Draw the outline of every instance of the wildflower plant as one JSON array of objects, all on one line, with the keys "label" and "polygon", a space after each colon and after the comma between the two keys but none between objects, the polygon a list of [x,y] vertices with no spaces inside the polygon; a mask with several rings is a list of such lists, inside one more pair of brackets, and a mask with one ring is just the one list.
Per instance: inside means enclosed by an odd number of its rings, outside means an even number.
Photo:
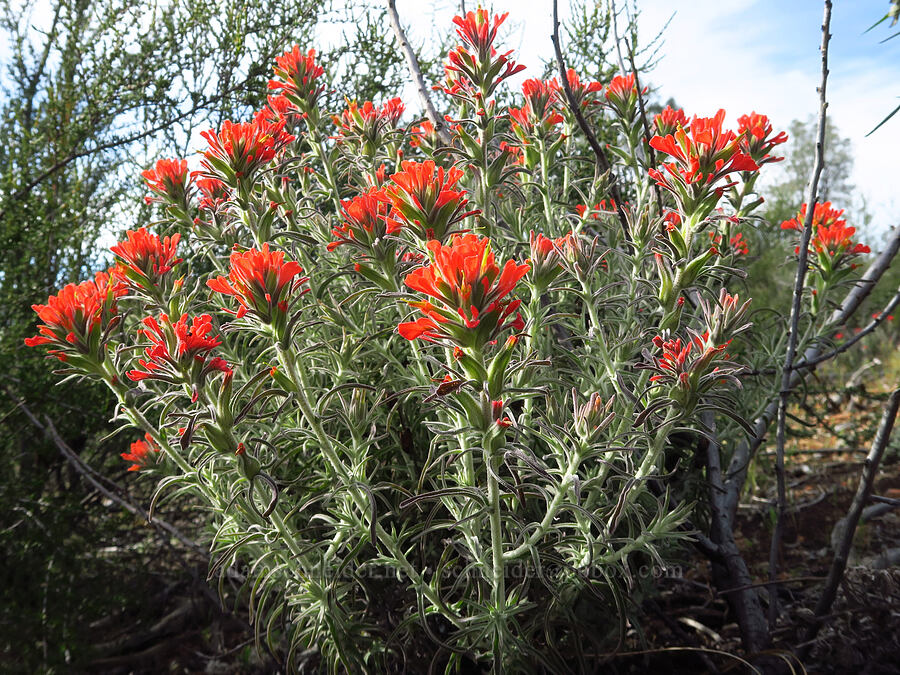
[{"label": "wildflower plant", "polygon": [[[719,419],[724,452],[744,434],[742,345],[752,330],[748,307],[726,289],[740,275],[742,235],[731,231],[759,205],[745,199],[783,134],[774,135],[765,117],[754,114],[729,131],[723,110],[705,118],[667,109],[651,121],[656,135],[644,139],[635,75],[618,77],[606,86],[566,76],[585,115],[618,131],[617,164],[635,177],[625,205],[613,202],[609,180],[570,140],[578,130],[555,81],[528,80],[518,106],[502,111],[492,97],[506,78],[522,69],[498,43],[498,29],[505,19],[480,9],[454,20],[461,43],[448,54],[443,88],[459,107],[445,146],[427,122],[403,127],[403,102],[349,104],[342,113],[318,108],[327,79],[312,50],[295,46],[277,60],[269,87],[285,98],[251,117],[205,133],[199,171],[190,176],[181,162],[161,163],[144,175],[162,217],[152,232],[141,228],[112,249],[118,266],[82,284],[68,286],[35,309],[42,324],[27,345],[46,348],[70,373],[102,380],[116,393],[118,418],[147,436],[122,454],[132,467],[161,475],[154,508],[174,494],[190,494],[210,517],[211,578],[239,566],[245,576],[256,634],[294,665],[301,651],[315,648],[330,669],[363,672],[402,657],[407,644],[427,644],[451,670],[467,655],[500,672],[542,666],[556,673],[590,660],[590,642],[612,649],[631,610],[625,597],[643,583],[636,570],[649,562],[663,566],[679,541],[691,538],[692,503],[673,498],[694,467],[666,468],[675,432],[707,433],[699,418],[708,412]],[[822,288],[838,283],[849,259],[863,252],[841,220],[820,221],[813,244]],[[397,597],[395,614],[379,615],[378,594]],[[656,149],[659,166],[647,166],[647,147]],[[590,620],[574,618],[586,606]]]}]

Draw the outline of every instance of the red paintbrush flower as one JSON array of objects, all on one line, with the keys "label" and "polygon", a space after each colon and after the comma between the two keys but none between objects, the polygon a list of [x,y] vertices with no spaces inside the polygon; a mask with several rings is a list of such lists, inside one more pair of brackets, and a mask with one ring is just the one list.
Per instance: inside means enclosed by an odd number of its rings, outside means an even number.
[{"label": "red paintbrush flower", "polygon": [[274,68],[275,77],[268,81],[268,88],[274,90],[280,90],[286,98],[292,102],[302,113],[308,115],[315,111],[319,97],[325,89],[325,85],[318,82],[324,74],[324,70],[315,60],[316,51],[311,48],[306,54],[302,53],[298,45],[294,45],[291,51],[286,52],[281,56],[276,58],[276,64]]},{"label": "red paintbrush flower", "polygon": [[250,184],[258,171],[272,161],[284,146],[296,139],[284,130],[286,119],[274,121],[263,111],[255,117],[252,122],[235,124],[227,120],[223,123],[220,131],[210,130],[200,133],[209,142],[209,148],[203,152],[202,171],[196,173],[201,177],[217,179],[232,187],[245,186]]},{"label": "red paintbrush flower", "polygon": [[650,176],[662,187],[673,193],[682,213],[697,219],[705,218],[713,209],[726,188],[732,186],[735,182],[724,182],[730,173],[742,171],[756,171],[759,167],[741,148],[741,137],[730,130],[721,129],[726,111],[720,109],[713,118],[692,118],[689,131],[682,128],[664,137],[654,135],[649,144],[656,150],[670,156],[674,161],[663,164],[664,171],[649,169]]},{"label": "red paintbrush flower", "polygon": [[[598,82],[582,82],[574,69],[569,68],[567,71],[567,80],[577,106],[583,109],[588,109],[600,103],[599,99],[593,97],[591,94],[601,92],[603,88],[602,84]],[[568,107],[564,107],[564,112],[568,111]]]},{"label": "red paintbrush flower", "polygon": [[748,155],[760,166],[767,163],[782,161],[785,157],[773,157],[768,154],[776,145],[787,142],[788,136],[784,131],[772,137],[772,125],[766,116],[751,111],[750,115],[744,115],[738,118],[739,127],[738,132],[742,134],[741,144],[743,152]]},{"label": "red paintbrush flower", "polygon": [[410,161],[402,161],[402,170],[391,176],[392,185],[385,186],[384,193],[392,208],[389,219],[391,226],[398,230],[400,226],[411,230],[419,240],[444,239],[454,225],[469,216],[481,212],[477,210],[466,210],[467,201],[465,191],[453,189],[464,173],[454,166],[445,171],[443,167],[436,167],[434,160],[428,160],[421,163]]},{"label": "red paintbrush flower", "polygon": [[401,323],[398,327],[399,332],[405,339],[448,340],[461,347],[479,350],[505,329],[519,330],[525,325],[517,311],[520,301],[506,299],[519,281],[531,268],[528,264],[519,265],[510,260],[501,268],[497,265],[488,239],[473,234],[456,235],[447,247],[436,240],[428,241],[430,264],[412,271],[405,279],[406,286],[435,300],[410,302],[410,306],[420,310],[425,315],[414,322]]},{"label": "red paintbrush flower", "polygon": [[488,10],[480,9],[467,13],[465,17],[455,16],[452,22],[457,25],[457,32],[463,43],[455,48],[449,53],[445,69],[447,79],[444,89],[447,94],[469,100],[479,99],[481,108],[502,80],[524,69],[524,65],[518,65],[508,57],[513,51],[498,54],[493,46],[499,27],[509,14],[497,15],[491,20]]},{"label": "red paintbrush flower", "polygon": [[[832,259],[829,263],[829,267],[834,267],[837,258],[871,252],[869,247],[852,241],[856,229],[847,225],[846,221],[842,218],[845,210],[832,208],[831,202],[815,203],[812,221],[813,233],[811,244],[816,253],[824,255]],[[807,204],[804,203],[795,218],[781,222],[781,229],[790,229],[802,231],[807,213]]]},{"label": "red paintbrush flower", "polygon": [[540,136],[546,136],[553,130],[556,125],[564,121],[564,117],[558,111],[560,91],[558,82],[554,78],[547,81],[532,79],[524,81],[522,89],[526,104],[520,109],[510,108],[509,112],[512,119],[512,126],[514,131],[524,143],[528,143],[528,135],[535,133]]},{"label": "red paintbrush flower", "polygon": [[338,116],[334,116],[333,121],[339,128],[339,135],[336,139],[343,143],[351,142],[357,144],[362,154],[371,157],[382,147],[390,134],[396,131],[398,122],[405,109],[401,99],[396,97],[377,107],[370,101],[365,101],[361,106],[356,102],[347,101],[348,107]]},{"label": "red paintbrush flower", "polygon": [[240,305],[235,317],[240,318],[249,313],[264,324],[272,324],[279,328],[284,327],[290,303],[295,292],[309,278],[300,276],[304,270],[297,262],[286,261],[284,252],[271,250],[266,242],[260,251],[254,248],[244,253],[235,250],[230,257],[230,272],[228,277],[219,276],[206,282],[209,288],[223,295],[234,296]]},{"label": "red paintbrush flower", "polygon": [[410,129],[410,137],[409,142],[411,147],[416,148],[421,148],[428,152],[433,151],[437,146],[439,138],[432,123],[428,120],[423,120],[420,125],[415,126]]},{"label": "red paintbrush flower", "polygon": [[656,385],[667,388],[667,396],[684,408],[685,414],[689,414],[699,401],[699,396],[724,380],[739,384],[733,375],[742,368],[729,363],[728,356],[724,351],[731,340],[717,345],[711,342],[709,332],[703,334],[691,333],[690,339],[683,342],[681,338],[673,339],[665,339],[659,336],[653,338],[653,344],[662,352],[652,357],[652,363],[638,364],[639,368],[648,369],[655,373],[648,380]]},{"label": "red paintbrush flower", "polygon": [[[608,104],[616,113],[618,117],[625,121],[628,126],[635,120],[638,106],[638,91],[634,73],[624,76],[617,76],[606,86],[605,95]],[[646,95],[646,87],[642,93]]]},{"label": "red paintbrush flower", "polygon": [[139,359],[138,363],[141,369],[133,369],[126,374],[131,381],[155,379],[172,383],[185,382],[195,385],[194,400],[196,400],[196,388],[202,385],[207,375],[215,370],[225,373],[226,381],[230,381],[233,371],[223,359],[216,357],[208,359],[210,352],[221,344],[221,338],[214,332],[211,315],[205,314],[190,320],[185,314],[174,324],[166,314],[161,314],[159,320],[147,316],[142,322],[144,327],[137,332],[151,342],[144,350],[145,358]]},{"label": "red paintbrush flower", "polygon": [[373,188],[347,201],[341,201],[343,223],[331,231],[337,240],[327,244],[327,250],[331,251],[342,245],[349,245],[360,250],[369,257],[380,258],[386,253],[388,248],[393,252],[394,246],[385,240],[386,235],[395,233],[401,229],[399,223],[388,219],[389,204],[383,190]]},{"label": "red paintbrush flower", "polygon": [[160,449],[155,443],[149,433],[143,438],[131,443],[129,453],[121,453],[120,456],[125,460],[134,464],[128,468],[128,471],[136,471],[150,467],[152,462],[153,453],[159,453]]},{"label": "red paintbrush flower", "polygon": [[77,284],[68,284],[55,295],[49,297],[46,305],[34,304],[32,308],[43,323],[38,328],[38,334],[25,340],[26,347],[49,345],[54,348],[48,351],[62,361],[87,357],[83,365],[102,362],[104,355],[104,337],[119,320],[115,299],[124,294],[126,290],[107,272],[98,272],[93,280]]},{"label": "red paintbrush flower", "polygon": [[687,117],[682,109],[674,109],[668,105],[663,111],[655,116],[654,121],[655,134],[659,136],[664,137],[675,133],[680,129],[688,130],[690,125]]},{"label": "red paintbrush flower", "polygon": [[209,211],[216,211],[219,206],[228,199],[228,186],[221,181],[215,178],[200,178],[195,182],[200,193],[200,198],[198,202],[199,208]]},{"label": "red paintbrush flower", "polygon": [[148,204],[157,201],[178,207],[186,213],[188,209],[188,204],[190,188],[190,178],[186,159],[161,159],[156,162],[154,168],[143,171],[141,175],[145,180],[148,187],[155,196],[147,196],[145,199]]},{"label": "red paintbrush flower", "polygon": [[181,235],[177,233],[162,239],[156,235],[150,233],[143,227],[135,231],[127,230],[126,240],[112,247],[111,252],[118,258],[117,275],[141,287],[155,286],[166,273],[183,260],[176,257],[176,249]]},{"label": "red paintbrush flower", "polygon": [[555,239],[550,239],[542,234],[531,231],[529,239],[531,256],[526,262],[530,263],[532,283],[540,290],[545,289],[563,270],[564,249],[568,242],[571,233]]}]

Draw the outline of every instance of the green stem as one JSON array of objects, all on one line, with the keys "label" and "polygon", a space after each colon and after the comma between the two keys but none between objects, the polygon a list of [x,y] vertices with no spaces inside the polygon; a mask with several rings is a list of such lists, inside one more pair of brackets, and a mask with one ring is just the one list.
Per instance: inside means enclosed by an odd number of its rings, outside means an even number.
[{"label": "green stem", "polygon": [[544,215],[548,232],[553,234],[553,220],[550,183],[549,168],[549,157],[543,140],[540,140],[539,145],[542,187],[541,191],[544,210]]},{"label": "green stem", "polygon": [[529,536],[527,540],[514,549],[503,554],[504,561],[512,561],[529,552],[540,540],[546,533],[552,524],[560,507],[570,488],[581,462],[581,453],[576,451],[572,453],[567,469],[560,482],[559,488],[553,498],[548,504],[545,516],[539,524],[537,529]]},{"label": "green stem", "polygon": [[[502,673],[503,637],[506,632],[506,615],[507,605],[505,585],[505,564],[503,548],[503,536],[500,491],[499,483],[493,470],[487,470],[488,499],[490,506],[489,520],[490,524],[491,548],[492,559],[491,568],[492,603],[499,620],[499,625],[495,627],[493,663],[495,673]],[[492,469],[492,457],[489,449],[485,447],[484,460],[488,468]]]},{"label": "green stem", "polygon": [[170,445],[163,435],[159,433],[158,429],[148,421],[138,409],[127,402],[128,387],[120,381],[107,360],[103,367],[103,380],[116,396],[120,407],[135,427],[139,428],[149,435],[166,454],[185,474],[195,473],[195,469],[176,451]]},{"label": "green stem", "polygon": [[341,210],[340,193],[334,173],[326,151],[323,139],[317,130],[309,128],[309,138],[310,144],[315,154],[322,164],[326,179],[327,184],[335,209],[336,216],[340,219]]},{"label": "green stem", "polygon": [[[356,485],[343,462],[337,453],[330,438],[324,430],[306,395],[309,388],[305,369],[297,369],[296,364],[296,356],[291,349],[280,344],[276,347],[279,359],[286,369],[293,383],[298,405],[319,442],[320,450],[346,487],[357,508],[364,514],[370,512],[365,497]],[[386,532],[377,520],[369,524],[374,528],[379,539],[387,548],[413,583],[434,606],[455,625],[459,626],[459,619],[445,605],[442,600],[424,580],[412,564],[408,560],[393,537]]]}]

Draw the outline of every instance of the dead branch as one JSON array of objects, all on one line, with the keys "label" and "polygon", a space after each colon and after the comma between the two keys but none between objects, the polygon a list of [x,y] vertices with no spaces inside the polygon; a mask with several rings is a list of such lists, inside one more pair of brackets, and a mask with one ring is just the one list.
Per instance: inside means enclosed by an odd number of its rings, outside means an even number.
[{"label": "dead branch", "polygon": [[838,347],[823,355],[811,361],[804,360],[793,366],[795,370],[802,368],[811,368],[840,354],[847,351],[859,341],[871,333],[882,323],[887,319],[890,314],[900,303],[900,287],[895,294],[876,317],[871,320],[867,325],[852,337]]},{"label": "dead branch", "polygon": [[[726,501],[729,517],[733,521],[750,462],[765,439],[769,426],[776,414],[779,400],[774,397],[753,423],[753,436],[741,442],[734,451],[725,477]],[[888,269],[900,249],[900,227],[895,227],[891,238],[884,249],[830,317],[830,323],[841,326],[851,319]],[[823,352],[822,345],[812,345],[803,353],[803,361],[810,362],[819,357]],[[808,372],[793,371],[790,382],[790,389],[795,388],[808,374]]]},{"label": "dead branch", "polygon": [[624,203],[618,189],[616,176],[612,172],[612,167],[605,153],[583,115],[575,98],[568,80],[567,69],[561,49],[559,35],[558,0],[553,0],[553,31],[551,35],[561,82],[569,107],[586,137],[596,157],[601,171],[607,174],[610,179],[610,193],[615,202],[618,216],[626,242],[630,239],[629,230],[627,219],[624,210]]},{"label": "dead branch", "polygon": [[812,231],[819,179],[824,168],[824,149],[827,112],[826,87],[828,76],[828,49],[830,36],[831,0],[825,0],[820,52],[821,58],[821,80],[819,88],[819,109],[815,161],[806,196],[807,209],[802,232],[791,308],[788,341],[783,368],[778,402],[776,440],[777,518],[771,541],[769,560],[769,577],[773,585],[770,589],[769,618],[769,629],[774,628],[777,622],[778,608],[777,594],[774,585],[778,575],[778,555],[780,551],[786,502],[784,463],[787,400],[790,392],[793,367],[798,341],[799,323],[803,293],[808,265],[808,249]]},{"label": "dead branch", "polygon": [[[707,476],[709,483],[710,525],[710,537],[721,552],[720,560],[711,559],[714,582],[718,589],[729,588],[726,599],[737,620],[745,650],[749,653],[760,653],[771,645],[771,637],[760,600],[748,568],[735,541],[732,521],[729,517],[722,473],[719,444],[705,437]],[[710,436],[715,439],[715,419],[712,412],[704,412],[700,418]]]},{"label": "dead branch", "polygon": [[387,10],[393,31],[405,55],[408,67],[413,78],[420,101],[427,116],[434,126],[435,131],[444,145],[450,145],[451,139],[445,128],[444,120],[439,115],[430,97],[417,57],[408,40],[405,32],[401,24],[398,12],[396,8],[396,0],[387,0]]},{"label": "dead branch", "polygon": [[61,453],[84,478],[101,494],[134,515],[141,517],[159,530],[165,532],[179,541],[187,548],[208,561],[209,556],[205,549],[185,535],[174,526],[159,517],[155,517],[151,520],[148,512],[107,488],[100,482],[99,478],[109,479],[100,476],[90,467],[85,464],[60,436],[49,416],[44,416],[45,422],[41,423],[24,401],[4,386],[6,392],[18,405],[35,427],[42,431],[49,440],[54,443]]},{"label": "dead branch", "polygon": [[801,659],[806,656],[825,616],[829,612],[836,597],[838,587],[843,577],[852,544],[853,537],[867,501],[871,494],[880,463],[890,438],[900,405],[900,388],[896,388],[891,394],[887,403],[877,432],[865,462],[859,485],[848,513],[842,539],[837,550],[822,594],[813,613],[817,620],[807,630],[802,639],[803,646],[799,655]]}]

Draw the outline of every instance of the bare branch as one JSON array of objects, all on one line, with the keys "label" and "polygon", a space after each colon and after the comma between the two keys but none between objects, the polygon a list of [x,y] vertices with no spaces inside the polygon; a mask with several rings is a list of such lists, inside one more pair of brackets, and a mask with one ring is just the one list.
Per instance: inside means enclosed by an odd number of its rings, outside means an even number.
[{"label": "bare branch", "polygon": [[[843,577],[855,532],[865,505],[870,496],[882,457],[889,441],[900,405],[900,387],[892,392],[887,403],[877,432],[865,462],[859,485],[846,519],[846,524],[840,544],[836,551],[824,590],[814,611],[814,616],[819,619],[828,613],[836,597],[837,589]],[[800,659],[804,658],[808,652],[820,626],[821,621],[817,621],[808,628],[802,640],[804,645],[801,649]]]},{"label": "bare branch", "polygon": [[134,504],[104,486],[99,479],[109,480],[97,474],[91,467],[86,465],[61,437],[49,417],[45,415],[45,422],[41,423],[24,401],[7,388],[3,387],[7,394],[13,399],[35,427],[41,430],[50,441],[54,443],[61,453],[84,478],[101,494],[134,515],[141,517],[159,530],[163,531],[175,538],[187,548],[205,559],[209,559],[208,553],[199,545],[190,539],[174,526],[159,517],[154,517],[151,522],[149,513],[141,507]]},{"label": "bare branch", "polygon": [[616,211],[627,243],[629,239],[629,229],[622,198],[617,186],[617,180],[612,171],[612,167],[606,155],[586,121],[575,98],[568,80],[567,69],[560,45],[559,35],[558,0],[553,0],[553,31],[551,37],[554,47],[557,64],[563,89],[566,95],[568,105],[594,152],[601,170],[610,176],[610,193],[616,204]]},{"label": "bare branch", "polygon": [[[656,166],[656,157],[654,149],[650,144],[651,136],[651,132],[644,103],[643,94],[635,61],[633,47],[632,43],[625,41],[628,48],[630,65],[635,78],[635,86],[637,90],[637,97],[640,115],[642,123],[645,143],[647,144],[648,155],[647,159],[650,166]],[[659,214],[663,213],[662,199],[659,185],[653,180],[652,187]]]},{"label": "bare branch", "polygon": [[[776,396],[766,407],[753,423],[753,436],[739,444],[732,455],[725,484],[729,518],[733,521],[750,462],[765,438],[768,429],[777,412],[778,400]],[[830,318],[830,323],[834,325],[843,325],[851,319],[888,269],[900,250],[900,227],[895,227],[886,247],[878,256]],[[822,354],[822,345],[816,344],[808,347],[803,356],[803,362],[812,362]],[[793,389],[805,378],[809,371],[802,372],[796,369],[792,374],[789,387]]]},{"label": "bare branch", "polygon": [[420,101],[427,116],[434,126],[436,132],[443,143],[448,145],[452,142],[446,130],[443,118],[440,117],[429,95],[417,57],[409,42],[402,26],[396,6],[396,0],[387,0],[387,9],[393,31],[405,55],[410,72],[413,78]]},{"label": "bare branch", "polygon": [[705,443],[707,475],[709,486],[710,524],[710,536],[720,552],[720,558],[711,558],[714,579],[717,587],[730,589],[726,599],[737,620],[745,650],[749,653],[759,652],[770,646],[771,636],[767,628],[765,615],[746,563],[741,554],[734,537],[733,525],[729,517],[722,473],[719,443],[709,440],[716,438],[715,419],[713,412],[708,411],[701,414],[701,421],[710,437],[702,437],[701,443]]},{"label": "bare branch", "polygon": [[781,546],[784,514],[786,509],[786,495],[784,469],[784,452],[786,425],[786,410],[798,340],[799,320],[808,262],[808,248],[811,237],[819,180],[824,167],[824,151],[827,111],[826,89],[828,74],[828,48],[830,36],[831,0],[825,0],[820,52],[821,56],[821,82],[819,88],[819,109],[815,161],[806,196],[807,209],[802,232],[791,309],[787,348],[782,373],[777,415],[776,448],[777,516],[770,547],[769,564],[769,579],[774,584],[770,587],[769,620],[770,629],[775,627],[778,611],[777,590],[774,585],[778,572],[778,556]]},{"label": "bare branch", "polygon": [[793,366],[795,370],[803,368],[811,368],[840,354],[848,350],[854,345],[872,332],[888,318],[890,314],[900,303],[900,287],[888,303],[874,319],[850,339],[831,351],[811,361],[802,361]]}]

